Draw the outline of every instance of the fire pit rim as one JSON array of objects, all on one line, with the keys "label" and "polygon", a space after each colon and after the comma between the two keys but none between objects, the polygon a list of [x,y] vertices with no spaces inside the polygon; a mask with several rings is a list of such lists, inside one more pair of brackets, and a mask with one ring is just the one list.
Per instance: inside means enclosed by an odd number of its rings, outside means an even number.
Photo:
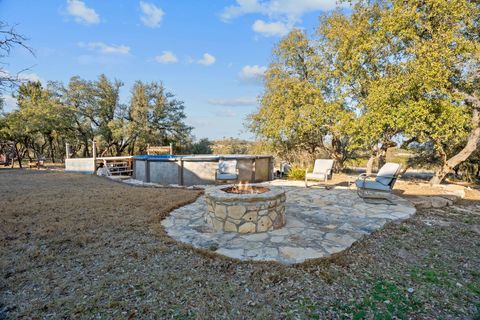
[{"label": "fire pit rim", "polygon": [[[246,186],[243,186],[244,189],[248,189],[255,190],[254,192],[241,192],[243,191],[247,191],[241,189],[242,188],[237,185],[229,186],[227,186],[221,189],[223,191],[227,193],[234,194],[259,194],[264,193],[269,191],[270,189],[264,186],[252,185],[250,184]],[[238,192],[234,191],[235,189],[236,188],[241,188],[237,191],[240,191]]]},{"label": "fire pit rim", "polygon": [[279,195],[285,194],[285,191],[281,188],[268,186],[268,191],[261,193],[244,194],[230,193],[223,191],[222,189],[235,186],[234,184],[229,184],[227,185],[217,186],[205,191],[205,195],[210,198],[216,201],[227,202],[233,202],[241,200],[248,202],[249,200],[253,201],[264,200],[276,200]]}]

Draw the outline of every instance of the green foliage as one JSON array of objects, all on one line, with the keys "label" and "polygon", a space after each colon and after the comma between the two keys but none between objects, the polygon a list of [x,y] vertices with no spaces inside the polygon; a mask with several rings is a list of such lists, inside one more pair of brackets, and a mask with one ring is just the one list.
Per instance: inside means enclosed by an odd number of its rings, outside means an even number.
[{"label": "green foliage", "polygon": [[61,154],[59,146],[62,142],[62,135],[67,134],[71,124],[72,116],[71,110],[64,108],[49,90],[43,88],[39,82],[28,82],[19,87],[17,96],[18,104],[18,109],[5,115],[0,126],[0,143],[4,146],[3,148],[7,153],[9,149],[13,149],[14,156],[18,159],[20,163],[24,156],[38,158],[36,157],[49,156],[54,162],[56,155]]},{"label": "green foliage", "polygon": [[456,170],[456,175],[463,180],[469,182],[477,182],[480,177],[480,158],[479,160],[477,155],[471,159],[460,164]]},{"label": "green foliage", "polygon": [[[366,114],[379,111],[379,115],[373,118],[380,119],[386,114],[388,119],[394,119],[392,126],[413,142],[424,144],[431,144],[445,174],[462,160],[448,160],[464,150],[467,158],[471,152],[463,149],[467,142],[467,136],[472,133],[471,129],[478,127],[478,119],[473,123],[472,103],[466,100],[467,95],[478,89],[478,77],[479,47],[478,38],[472,35],[477,31],[480,14],[480,7],[477,2],[461,0],[455,1],[445,1],[431,0],[421,2],[385,1],[385,5],[379,12],[367,1],[357,2],[356,9],[362,12],[376,11],[378,18],[372,25],[375,31],[376,43],[387,54],[386,71],[381,76],[370,83],[368,94],[361,102],[365,104]],[[474,109],[479,107],[477,95],[477,106],[473,103]],[[479,139],[473,136],[468,139]]]},{"label": "green foliage", "polygon": [[209,140],[207,138],[203,138],[198,141],[188,144],[186,148],[180,152],[187,154],[212,154],[213,152],[212,147],[213,143]]},{"label": "green foliage", "polygon": [[[352,304],[332,306],[328,309],[334,310],[336,314],[352,319],[408,319],[409,315],[420,310],[422,304],[413,296],[409,296],[404,288],[400,287],[392,281],[384,280],[377,280],[361,300]],[[297,300],[297,308],[288,312],[287,316],[293,318],[297,318],[320,319],[324,308],[308,298],[303,297]]]},{"label": "green foliage", "polygon": [[290,180],[304,180],[305,178],[305,169],[301,167],[295,166],[293,166],[289,169],[287,177]]},{"label": "green foliage", "polygon": [[354,319],[363,319],[368,316],[377,319],[407,319],[410,312],[416,311],[420,309],[421,303],[413,296],[409,296],[404,288],[400,288],[393,282],[386,280],[377,280],[368,295],[364,297],[361,301],[352,305],[344,306],[343,309]]},{"label": "green foliage", "polygon": [[446,1],[442,0],[412,1],[391,0],[373,1],[356,1],[350,14],[335,13],[322,17],[317,33],[310,40],[303,31],[294,30],[277,44],[272,62],[266,74],[265,89],[259,110],[250,116],[249,128],[278,149],[280,157],[291,154],[293,150],[303,150],[314,154],[319,148],[328,151],[329,156],[341,164],[359,150],[367,151],[371,160],[380,164],[385,161],[387,150],[395,144],[397,138],[419,147],[411,149],[423,153],[427,149],[440,167],[434,182],[440,182],[446,174],[470,156],[475,151],[480,135],[480,40],[479,36],[480,6],[479,1],[463,0]]},{"label": "green foliage", "polygon": [[16,154],[19,159],[23,155],[30,157],[48,156],[53,160],[65,157],[65,142],[69,143],[74,156],[79,154],[87,157],[91,155],[91,140],[96,139],[99,155],[116,155],[140,153],[145,151],[147,144],[162,145],[172,143],[182,146],[191,140],[190,136],[191,128],[185,125],[184,104],[164,89],[162,84],[154,82],[147,84],[137,81],[133,88],[130,104],[120,104],[120,90],[123,84],[120,80],[110,81],[105,75],[100,75],[97,81],[89,81],[73,76],[66,87],[59,83],[50,83],[46,89],[38,82],[29,82],[20,86],[17,93],[18,109],[5,115],[0,124],[0,146],[10,145],[17,149]]},{"label": "green foliage", "polygon": [[219,140],[213,141],[212,149],[214,154],[248,154],[251,142],[245,140],[229,137],[231,138],[226,138]]},{"label": "green foliage", "polygon": [[477,182],[480,177],[480,150],[477,149],[467,160],[463,162],[454,169],[456,177],[465,181],[472,182]]},{"label": "green foliage", "polygon": [[280,41],[274,50],[274,58],[266,73],[265,91],[261,99],[261,107],[249,117],[248,126],[257,136],[270,143],[280,156],[286,157],[293,152],[299,152],[306,151],[313,154],[320,150],[327,151],[336,161],[340,167],[350,155],[347,150],[348,137],[345,133],[348,129],[348,124],[353,118],[353,113],[345,107],[345,102],[332,84],[335,77],[329,73],[328,61],[302,31],[294,30]]},{"label": "green foliage", "polygon": [[248,152],[249,154],[260,155],[270,155],[275,154],[275,151],[269,143],[261,140],[257,140],[257,141],[250,142],[249,146],[249,150]]},{"label": "green foliage", "polygon": [[448,280],[449,274],[446,272],[440,272],[434,269],[428,269],[414,268],[411,272],[411,278],[415,280],[415,281],[419,281],[429,283],[440,285],[447,285],[448,287]]},{"label": "green foliage", "polygon": [[[130,107],[127,111],[129,120],[128,135],[135,141],[134,145],[141,152],[146,149],[147,144],[158,145],[167,145],[170,143],[180,146],[187,144],[190,138],[191,127],[186,126],[183,121],[185,120],[184,106],[183,102],[176,99],[173,94],[166,92],[162,84],[154,82],[147,84],[137,81],[132,90],[132,95],[130,103]],[[131,154],[135,151],[131,149]]]}]

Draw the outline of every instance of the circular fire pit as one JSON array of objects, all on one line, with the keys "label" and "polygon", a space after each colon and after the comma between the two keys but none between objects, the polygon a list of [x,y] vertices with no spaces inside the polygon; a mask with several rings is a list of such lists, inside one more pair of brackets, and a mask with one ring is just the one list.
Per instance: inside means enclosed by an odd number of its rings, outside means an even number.
[{"label": "circular fire pit", "polygon": [[257,233],[282,228],[285,224],[285,204],[286,196],[283,190],[275,188],[269,188],[258,186],[246,186],[233,185],[225,187],[226,186],[217,187],[207,190],[205,194],[205,199],[207,206],[207,222],[212,226],[214,230],[219,231],[247,233]]},{"label": "circular fire pit", "polygon": [[242,185],[235,185],[227,187],[220,189],[220,190],[231,194],[258,194],[267,192],[269,189],[265,187],[256,186]]}]

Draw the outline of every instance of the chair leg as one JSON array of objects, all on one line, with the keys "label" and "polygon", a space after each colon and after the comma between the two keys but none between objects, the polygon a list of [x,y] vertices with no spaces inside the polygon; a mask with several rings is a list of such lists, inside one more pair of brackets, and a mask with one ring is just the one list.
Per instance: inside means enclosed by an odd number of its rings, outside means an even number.
[{"label": "chair leg", "polygon": [[[371,204],[385,204],[385,202],[384,201],[388,202],[388,205],[397,205],[397,204],[393,202],[389,199],[386,197],[367,197],[363,198],[364,202]],[[378,200],[380,201],[375,201],[375,199]]]},{"label": "chair leg", "polygon": [[357,195],[361,198],[363,199],[364,197],[364,191],[365,193],[364,189],[357,186],[356,191],[357,191]]},{"label": "chair leg", "polygon": [[384,204],[384,202],[374,201],[375,199],[380,200],[384,200],[388,202],[390,206],[391,205],[397,205],[387,197],[375,196],[367,196],[366,194],[366,190],[363,188],[357,188],[357,195],[364,200],[364,202],[371,204]]}]

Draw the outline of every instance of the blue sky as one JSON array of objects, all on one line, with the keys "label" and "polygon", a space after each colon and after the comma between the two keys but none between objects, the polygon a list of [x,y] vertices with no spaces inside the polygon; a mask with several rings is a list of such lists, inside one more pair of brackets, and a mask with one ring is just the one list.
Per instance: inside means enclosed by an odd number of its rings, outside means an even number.
[{"label": "blue sky", "polygon": [[[104,72],[109,78],[122,80],[125,84],[122,90],[122,102],[128,103],[131,86],[135,80],[150,81],[162,81],[166,89],[185,102],[188,123],[194,127],[193,134],[198,138],[207,137],[213,139],[232,136],[250,139],[252,135],[244,129],[245,117],[257,108],[257,98],[262,92],[262,74],[270,61],[272,49],[282,36],[294,27],[302,28],[311,33],[315,30],[320,15],[335,8],[335,0],[233,0],[229,1],[211,0],[123,0],[0,0],[0,20],[16,27],[17,31],[29,39],[28,44],[35,50],[35,57],[24,50],[15,50],[8,59],[5,68],[12,73],[30,67],[22,74],[24,78],[67,82],[75,74],[91,81]],[[7,111],[16,105],[13,99],[7,98]]]}]

